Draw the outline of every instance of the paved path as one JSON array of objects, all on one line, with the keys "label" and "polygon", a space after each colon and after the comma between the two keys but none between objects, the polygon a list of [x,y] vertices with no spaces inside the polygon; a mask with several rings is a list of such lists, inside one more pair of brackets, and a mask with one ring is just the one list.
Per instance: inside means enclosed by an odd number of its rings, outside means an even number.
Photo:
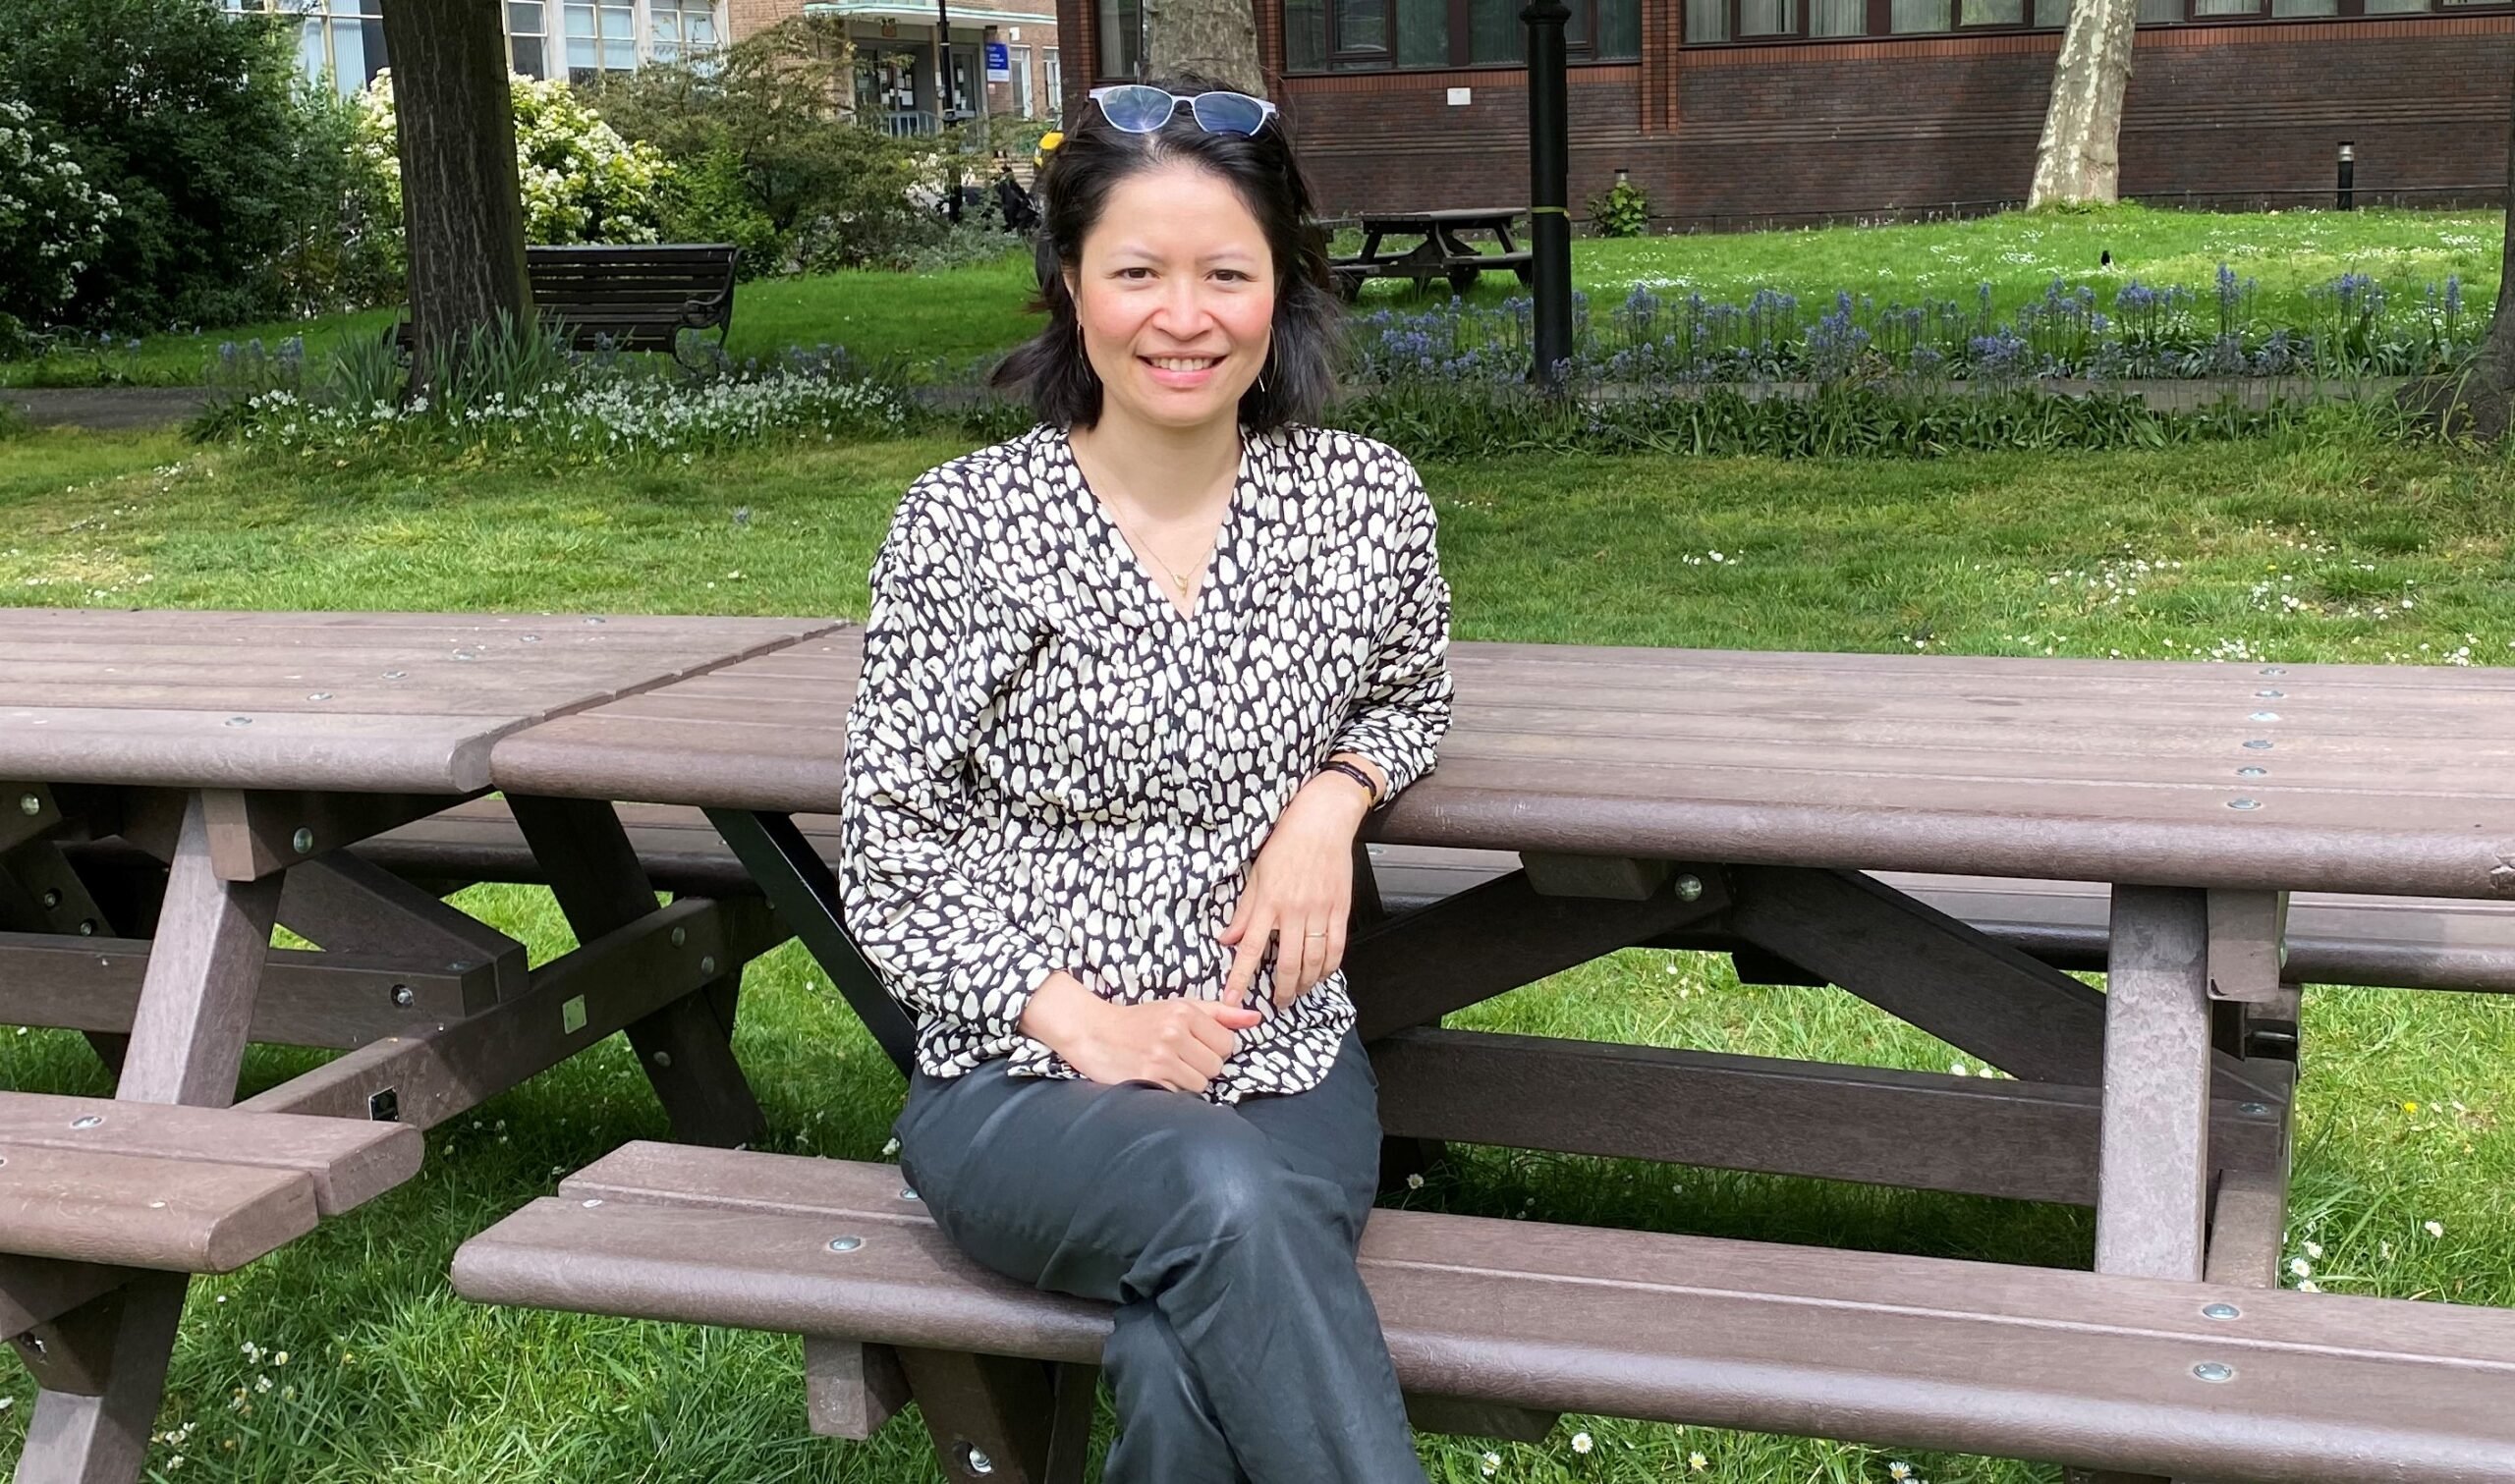
[{"label": "paved path", "polygon": [[67,426],[101,431],[144,430],[181,424],[201,409],[211,395],[206,387],[126,387],[74,389],[0,388],[0,401],[16,406],[37,426]]}]

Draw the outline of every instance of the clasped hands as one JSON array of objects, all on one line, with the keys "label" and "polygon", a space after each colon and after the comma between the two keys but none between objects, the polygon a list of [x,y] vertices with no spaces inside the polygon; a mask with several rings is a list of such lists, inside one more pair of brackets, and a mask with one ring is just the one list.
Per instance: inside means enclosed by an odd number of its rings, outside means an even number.
[{"label": "clasped hands", "polygon": [[1250,997],[1270,938],[1277,946],[1271,997],[1278,1010],[1291,1004],[1340,965],[1346,942],[1352,886],[1352,843],[1370,799],[1351,779],[1329,772],[1310,780],[1283,810],[1251,866],[1248,884],[1218,940],[1235,951],[1220,999],[1178,997],[1129,1005],[1102,1000],[1066,969],[1055,972],[1034,993],[1019,1022],[1023,1033],[1045,1044],[1088,1079],[1112,1084],[1141,1080],[1183,1092],[1202,1093],[1237,1048],[1239,1035],[1264,1018]]}]

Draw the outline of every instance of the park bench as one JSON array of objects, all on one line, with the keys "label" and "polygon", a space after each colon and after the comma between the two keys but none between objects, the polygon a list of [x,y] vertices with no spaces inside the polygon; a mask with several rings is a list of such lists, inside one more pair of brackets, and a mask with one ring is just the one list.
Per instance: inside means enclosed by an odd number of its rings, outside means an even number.
[{"label": "park bench", "polygon": [[[2465,1484],[2515,1479],[2515,1316],[2502,1311],[2040,1269],[1383,1209],[1372,1214],[1360,1259],[1419,1427],[1535,1440],[1565,1410],[2025,1457],[2130,1475],[2199,1476],[2220,1481]],[[456,1292],[480,1301],[803,1335],[809,1416],[815,1432],[863,1439],[912,1396],[952,1480],[1079,1481],[1094,1370],[1109,1322],[1103,1305],[1035,1292],[964,1259],[924,1216],[894,1166],[633,1142],[463,1245],[452,1268]]]},{"label": "park bench", "polygon": [[[739,247],[732,244],[530,246],[526,258],[536,311],[544,324],[565,332],[574,350],[663,351],[686,359],[683,332],[717,331],[719,346],[730,329]],[[390,331],[392,341],[407,351],[412,335],[407,319]]]},{"label": "park bench", "polygon": [[[1415,859],[1424,905],[1362,875],[1346,962],[1378,1078],[1392,1171],[1422,1142],[1450,1139],[2095,1205],[2094,1275],[1386,1213],[1366,1255],[1423,1422],[1512,1435],[1564,1408],[2019,1454],[2103,1470],[2108,1484],[2177,1472],[2215,1480],[2515,1478],[2515,1453],[2484,1400],[2515,1352],[2515,1314],[2269,1292],[2283,1249],[2298,975],[2357,961],[2497,988],[2504,974],[2464,929],[2503,930],[2487,906],[2439,929],[2383,894],[2491,905],[2508,897],[2515,842],[2487,826],[2515,678],[2459,672],[1724,653],[1456,643],[1459,714],[1439,767],[1371,822],[1369,845],[1475,853]],[[928,1244],[897,1271],[858,1262],[914,1215],[888,1167],[636,1151],[610,1162],[465,1248],[456,1281],[473,1297],[803,1333],[819,1424],[862,1432],[906,1391],[918,1394],[954,1475],[1065,1478],[1097,1319],[1085,1307],[1004,1290]],[[812,814],[835,809],[859,635],[844,631],[508,736],[491,758],[502,788],[697,807],[897,1063],[908,1026],[846,938]],[[1447,1029],[1444,1015],[1622,947],[1724,947],[1751,978],[1832,982],[2010,1074],[1996,1079]],[[657,872],[725,891],[730,868],[690,817],[634,809],[624,818]],[[2305,960],[2314,892],[2386,901],[2333,906],[2351,952]],[[2096,946],[2110,973],[2102,994],[2016,945],[2036,940],[2059,960]],[[1961,872],[2112,884],[1987,893]],[[473,838],[397,841],[406,869]],[[1975,904],[2004,942],[1906,887]]]}]

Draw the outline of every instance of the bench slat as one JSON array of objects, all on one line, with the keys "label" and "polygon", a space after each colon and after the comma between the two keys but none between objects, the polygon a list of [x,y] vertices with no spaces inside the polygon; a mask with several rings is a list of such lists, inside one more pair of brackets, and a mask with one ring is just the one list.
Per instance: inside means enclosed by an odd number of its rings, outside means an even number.
[{"label": "bench slat", "polygon": [[200,1273],[229,1272],[313,1230],[319,1218],[312,1180],[304,1171],[48,1148],[0,1142],[0,1251],[75,1261]]},{"label": "bench slat", "polygon": [[[300,1173],[311,1181],[318,1213],[328,1218],[346,1212],[419,1174],[425,1146],[419,1129],[395,1124],[28,1093],[0,1093],[0,1142],[20,1147],[187,1161]],[[73,1127],[87,1118],[101,1121],[85,1128]]]},{"label": "bench slat", "polygon": [[[2029,1457],[2133,1471],[2269,1481],[2416,1480],[2460,1484],[2515,1479],[2515,1413],[2499,1404],[2515,1375],[2515,1315],[2449,1305],[2242,1290],[1961,1262],[1394,1211],[1374,1213],[1362,1264],[1409,1389],[1495,1402]],[[1096,1359],[1106,1309],[1032,1292],[965,1260],[897,1190],[895,1168],[702,1150],[705,1160],[634,1145],[464,1246],[454,1265],[457,1291],[474,1299],[1072,1361]],[[781,1214],[766,1199],[778,1187],[808,1192],[809,1208]],[[730,1205],[659,1204],[671,1192],[642,1187],[689,1176],[679,1198]],[[2198,1380],[2192,1367],[2212,1360],[2235,1368],[2225,1385]],[[2238,1304],[2240,1319],[2212,1322],[2200,1309],[2215,1299]]]}]

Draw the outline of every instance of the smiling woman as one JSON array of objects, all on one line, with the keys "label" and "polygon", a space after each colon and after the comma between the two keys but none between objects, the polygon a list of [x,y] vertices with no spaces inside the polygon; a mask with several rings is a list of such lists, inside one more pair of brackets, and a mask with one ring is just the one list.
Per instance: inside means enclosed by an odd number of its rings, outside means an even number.
[{"label": "smiling woman", "polygon": [[1103,1357],[1123,1429],[1104,1469],[1111,1484],[1423,1484],[1391,1363],[1354,1254],[1378,1182],[1375,1091],[1341,972],[1357,831],[1368,813],[1430,769],[1450,716],[1448,607],[1430,504],[1410,464],[1372,440],[1310,424],[1331,388],[1336,304],[1303,230],[1310,200],[1279,116],[1263,100],[1186,79],[1098,90],[1044,171],[1039,281],[1048,324],[996,377],[1030,397],[1039,427],[931,470],[907,492],[873,569],[863,677],[850,718],[840,885],[857,944],[919,1020],[918,1065],[898,1129],[902,1165],[942,1231],[976,1259],[1020,1281],[1119,1305]]}]

